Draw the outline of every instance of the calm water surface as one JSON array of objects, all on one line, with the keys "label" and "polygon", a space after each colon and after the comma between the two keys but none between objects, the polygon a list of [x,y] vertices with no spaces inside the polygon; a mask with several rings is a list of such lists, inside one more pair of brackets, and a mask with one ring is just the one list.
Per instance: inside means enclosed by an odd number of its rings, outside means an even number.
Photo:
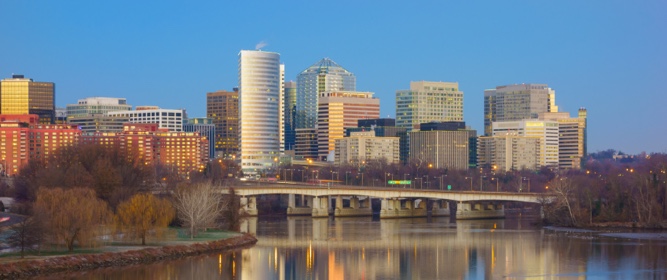
[{"label": "calm water surface", "polygon": [[252,219],[244,226],[257,235],[259,242],[252,248],[225,254],[213,254],[154,264],[112,269],[103,269],[76,274],[50,276],[42,279],[278,279],[497,279],[501,278],[540,279],[667,279],[667,233],[632,233],[628,230],[597,232],[580,230],[548,229],[531,225],[533,220],[520,219],[461,221],[450,223],[448,218],[425,218],[382,220],[367,218],[313,219],[306,216],[273,220]]}]

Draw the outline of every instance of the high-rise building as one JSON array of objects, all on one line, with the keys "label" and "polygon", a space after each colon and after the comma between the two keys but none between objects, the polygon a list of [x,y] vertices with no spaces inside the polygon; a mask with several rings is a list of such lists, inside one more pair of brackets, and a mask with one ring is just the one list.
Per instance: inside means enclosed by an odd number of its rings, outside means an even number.
[{"label": "high-rise building", "polygon": [[279,148],[280,154],[284,154],[285,150],[285,121],[283,112],[285,107],[285,95],[284,97],[285,89],[285,78],[284,80],[285,72],[285,65],[281,63],[280,66],[280,70],[279,105],[278,111],[279,127],[279,140],[280,144]]},{"label": "high-rise building", "polygon": [[295,131],[295,140],[294,153],[296,158],[307,160],[317,160],[318,156],[317,128],[296,128]]},{"label": "high-rise building", "polygon": [[484,166],[493,167],[494,170],[504,171],[519,170],[535,170],[539,168],[540,164],[540,137],[534,136],[520,136],[515,133],[505,133],[493,136],[484,136],[478,138],[478,165],[484,167]]},{"label": "high-rise building", "polygon": [[355,75],[342,67],[329,58],[325,58],[312,65],[297,75],[296,128],[314,128],[318,120],[318,99],[320,94],[325,92],[342,91],[356,91],[356,79]]},{"label": "high-rise building", "polygon": [[586,138],[587,112],[585,108],[580,108],[576,118],[571,118],[569,113],[565,112],[549,113],[543,113],[539,115],[539,120],[549,120],[558,122],[559,132],[559,168],[564,169],[577,169],[581,168],[583,158],[586,154],[586,144],[587,140]]},{"label": "high-rise building", "polygon": [[216,153],[215,157],[230,159],[235,158],[239,151],[239,134],[239,100],[238,87],[231,91],[219,91],[207,93],[207,118],[211,119],[215,127],[215,149]]},{"label": "high-rise building", "polygon": [[[327,161],[330,154],[335,150],[335,140],[344,137],[346,128],[357,127],[358,120],[363,119],[379,119],[380,103],[378,98],[374,98],[372,92],[339,91],[329,92],[321,93],[318,99],[318,119],[317,126],[318,156],[319,160]],[[333,157],[329,159],[333,162]]]},{"label": "high-rise building", "polygon": [[68,118],[79,117],[88,117],[94,114],[105,114],[109,112],[120,111],[130,111],[133,107],[126,102],[128,101],[124,98],[100,97],[89,97],[78,100],[77,104],[67,104],[66,108]]},{"label": "high-rise building", "polygon": [[215,137],[216,135],[215,126],[210,118],[190,118],[183,126],[183,132],[196,132],[200,135],[204,137],[208,140],[208,157],[212,159],[215,158]]},{"label": "high-rise building", "polygon": [[285,142],[285,150],[294,150],[294,147],[296,139],[295,129],[296,127],[296,105],[297,93],[296,82],[290,81],[285,83],[284,90],[284,103],[283,112],[284,120]]},{"label": "high-rise building", "polygon": [[107,116],[116,117],[124,117],[128,118],[130,123],[141,123],[146,124],[157,123],[159,128],[162,128],[177,132],[179,131],[183,131],[183,125],[184,119],[187,119],[184,109],[162,109],[156,106],[137,106],[133,111],[118,111],[106,112]]},{"label": "high-rise building", "polygon": [[398,90],[396,93],[396,125],[400,127],[404,127],[411,131],[423,123],[434,122],[463,121],[463,92],[459,90],[459,86],[457,82],[444,82],[414,81],[410,83],[410,90]]},{"label": "high-rise building", "polygon": [[255,174],[263,170],[275,168],[277,160],[280,154],[281,134],[280,122],[281,85],[282,78],[281,73],[280,54],[273,52],[242,50],[239,54],[239,142],[241,168],[245,174]]},{"label": "high-rise building", "polygon": [[55,110],[55,114],[54,123],[57,124],[67,124],[67,113],[66,108],[58,107],[57,106]]},{"label": "high-rise building", "polygon": [[558,112],[558,108],[555,103],[555,91],[544,84],[515,84],[511,85],[499,86],[494,89],[485,90],[484,95],[484,115],[485,135],[488,136],[492,135],[492,123],[498,121],[515,121],[527,119],[536,119],[539,113],[552,112]]},{"label": "high-rise building", "polygon": [[39,116],[39,123],[46,124],[53,124],[55,121],[55,84],[51,82],[35,82],[31,79],[26,78],[22,75],[13,75],[12,78],[4,79],[0,81],[0,114],[11,114],[15,115],[26,114],[34,114]]},{"label": "high-rise building", "polygon": [[39,117],[34,114],[22,114],[20,115],[0,115],[0,157],[1,163],[0,173],[6,176],[13,176],[26,164],[31,160],[38,160],[47,161],[57,151],[61,148],[78,144],[81,131],[75,126],[69,125],[43,124],[39,123]]},{"label": "high-rise building", "polygon": [[335,140],[335,159],[334,161],[336,165],[343,165],[345,164],[358,165],[364,161],[385,159],[389,164],[400,163],[399,148],[399,137],[376,137],[374,131],[351,132],[350,137],[339,138]]},{"label": "high-rise building", "polygon": [[492,136],[508,134],[515,134],[519,136],[532,136],[540,138],[539,167],[559,167],[559,125],[557,121],[541,120],[522,120],[520,121],[497,121],[492,123]]}]

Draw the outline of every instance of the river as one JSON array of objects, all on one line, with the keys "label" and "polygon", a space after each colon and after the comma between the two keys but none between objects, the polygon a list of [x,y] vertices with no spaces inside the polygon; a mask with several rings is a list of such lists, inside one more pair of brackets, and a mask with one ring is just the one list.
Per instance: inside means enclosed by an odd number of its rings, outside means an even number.
[{"label": "river", "polygon": [[625,230],[594,231],[556,228],[544,228],[534,225],[534,219],[513,218],[494,220],[477,220],[450,222],[448,218],[380,219],[360,218],[313,219],[309,217],[289,217],[272,219],[252,218],[244,226],[254,232],[259,240],[255,247],[234,252],[193,257],[147,265],[105,269],[40,278],[77,279],[319,279],[497,279],[501,278],[538,279],[573,278],[588,279],[667,279],[667,233]]}]

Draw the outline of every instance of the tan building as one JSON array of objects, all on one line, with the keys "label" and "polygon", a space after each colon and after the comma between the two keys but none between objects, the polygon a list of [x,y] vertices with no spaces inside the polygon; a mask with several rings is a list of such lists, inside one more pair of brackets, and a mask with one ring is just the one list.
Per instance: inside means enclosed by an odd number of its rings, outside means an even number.
[{"label": "tan building", "polygon": [[535,170],[539,168],[540,164],[540,138],[535,136],[520,136],[516,134],[500,134],[502,135],[478,137],[478,166],[490,166],[499,171],[524,170],[524,169]]},{"label": "tan building", "polygon": [[349,137],[341,138],[335,140],[335,164],[338,165],[350,164],[355,165],[363,161],[372,160],[386,159],[388,164],[400,162],[399,145],[400,137],[375,137],[375,131],[365,131],[361,132],[351,132]]},{"label": "tan building", "polygon": [[219,91],[207,93],[207,118],[212,120],[216,130],[215,141],[215,149],[216,157],[229,158],[234,158],[238,151],[238,130],[239,120],[238,89],[236,88],[232,91]]},{"label": "tan building", "polygon": [[512,85],[499,86],[494,89],[489,89],[484,91],[484,114],[485,136],[492,136],[492,123],[498,121],[515,121],[527,119],[536,119],[539,113],[552,112],[558,112],[558,108],[555,103],[555,91],[544,84],[516,84]]},{"label": "tan building", "polygon": [[53,124],[55,120],[55,84],[51,82],[35,82],[31,79],[26,78],[22,75],[13,75],[12,78],[4,79],[0,81],[0,114],[10,114],[14,115],[29,114],[34,114],[39,116],[39,122],[42,124]]},{"label": "tan building", "polygon": [[335,140],[344,137],[346,128],[352,128],[357,126],[359,119],[374,119],[379,118],[380,106],[379,99],[373,97],[373,92],[340,91],[338,92],[327,92],[319,94],[318,105],[317,140],[318,142],[318,159],[326,161],[330,154],[335,148]]},{"label": "tan building", "polygon": [[577,169],[581,168],[583,158],[587,152],[587,138],[587,110],[584,108],[580,108],[578,112],[578,117],[574,118],[571,118],[569,113],[565,112],[557,113],[546,113],[540,114],[539,119],[545,120],[549,120],[558,122],[559,132],[559,168],[566,169],[572,168]]},{"label": "tan building", "polygon": [[555,121],[532,119],[534,120],[509,121],[493,122],[492,127],[493,136],[508,134],[515,134],[519,136],[529,136],[538,137],[540,140],[540,158],[539,167],[558,167],[559,163],[559,124]]},{"label": "tan building", "polygon": [[411,161],[418,161],[427,166],[431,166],[435,168],[444,168],[458,170],[466,169],[469,167],[470,151],[469,147],[470,143],[470,138],[473,133],[469,130],[434,130],[430,131],[416,131],[410,132],[410,155],[409,157]]},{"label": "tan building", "polygon": [[400,90],[396,92],[396,126],[406,128],[410,131],[416,128],[423,123],[434,122],[463,121],[463,92],[459,90],[459,85],[455,82],[444,82],[414,81],[410,83],[410,90]]}]

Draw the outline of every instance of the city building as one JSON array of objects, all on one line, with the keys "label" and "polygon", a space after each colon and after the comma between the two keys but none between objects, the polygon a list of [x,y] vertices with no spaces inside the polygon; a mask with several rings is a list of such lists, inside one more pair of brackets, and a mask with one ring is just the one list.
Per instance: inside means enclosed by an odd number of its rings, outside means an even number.
[{"label": "city building", "polygon": [[130,123],[157,124],[159,128],[163,128],[176,132],[183,131],[183,125],[184,119],[187,119],[184,109],[162,109],[156,106],[137,106],[135,110],[115,111],[106,112],[107,116],[116,117],[124,117],[128,118]]},{"label": "city building", "polygon": [[5,115],[4,114],[0,116],[0,152],[2,168],[1,169],[2,174],[6,176],[13,176],[25,165],[32,160],[37,160],[46,162],[55,152],[61,148],[78,144],[81,131],[77,127],[72,125],[52,124],[43,124],[39,122],[39,116],[35,114]]},{"label": "city building", "polygon": [[506,133],[493,136],[483,136],[478,138],[478,163],[480,167],[490,167],[498,171],[529,170],[535,170],[539,168],[540,164],[540,138],[536,136],[519,136],[514,133]]},{"label": "city building", "polygon": [[241,167],[244,174],[256,174],[264,170],[276,168],[276,161],[280,154],[281,148],[281,110],[282,74],[279,54],[274,52],[243,50],[239,53],[239,144]]},{"label": "city building", "polygon": [[558,112],[558,108],[555,104],[555,90],[551,89],[545,84],[515,84],[509,85],[499,86],[494,89],[489,89],[484,91],[484,116],[485,136],[492,136],[492,123],[498,121],[515,121],[527,119],[536,119],[540,113],[551,112]]},{"label": "city building", "polygon": [[39,123],[46,124],[51,124],[55,123],[55,84],[51,82],[35,82],[31,79],[26,78],[22,75],[13,75],[12,78],[4,79],[0,81],[0,114],[9,114],[13,115],[28,114],[34,114],[39,116]]},{"label": "city building", "polygon": [[404,127],[411,131],[417,128],[419,124],[433,122],[463,121],[463,92],[459,90],[459,86],[457,82],[445,82],[411,81],[409,90],[398,90],[396,93],[396,125],[400,127]]},{"label": "city building", "polygon": [[109,112],[122,111],[130,111],[133,107],[128,104],[125,98],[101,97],[90,97],[78,100],[77,104],[67,104],[66,109],[68,118],[83,117],[88,117],[94,114],[103,115]]},{"label": "city building", "polygon": [[54,123],[57,124],[67,124],[67,113],[66,108],[58,107],[57,106],[55,110],[55,114]]},{"label": "city building", "polygon": [[557,168],[559,165],[559,125],[557,121],[542,120],[538,120],[505,121],[496,121],[492,123],[492,136],[508,134],[515,134],[519,136],[529,136],[538,137],[540,140],[540,151],[539,156],[540,160],[539,165],[541,167],[552,167]]},{"label": "city building", "polygon": [[183,132],[197,132],[201,136],[205,137],[208,141],[208,145],[209,151],[208,157],[212,159],[215,158],[215,151],[216,133],[215,126],[210,118],[194,118],[188,119],[187,123],[183,125]]},{"label": "city building", "polygon": [[296,139],[296,134],[295,130],[296,126],[296,105],[297,93],[296,82],[291,81],[285,82],[284,91],[284,103],[283,112],[284,120],[285,142],[285,150],[294,150],[294,147]]},{"label": "city building", "polygon": [[100,132],[104,133],[113,132],[119,132],[123,131],[123,124],[128,123],[130,118],[127,116],[108,116],[104,114],[87,114],[89,115],[75,116],[68,117],[68,123],[70,124],[77,125],[83,133],[89,133]]},{"label": "city building", "polygon": [[285,74],[285,65],[281,63],[279,68],[280,72],[279,99],[278,115],[279,123],[279,151],[281,155],[285,153],[285,121],[283,112],[285,107],[285,98],[284,94],[285,86],[284,78]]},{"label": "city building", "polygon": [[220,158],[231,159],[235,158],[239,151],[239,147],[238,143],[239,139],[238,131],[239,123],[239,99],[238,88],[234,88],[233,91],[219,91],[207,93],[207,118],[211,119],[215,127],[216,136],[215,143],[216,158]]},{"label": "city building", "polygon": [[413,131],[409,133],[410,141],[410,160],[423,165],[424,168],[428,167],[458,170],[468,169],[470,162],[470,136],[471,132],[467,130],[434,130],[430,131]]},{"label": "city building", "polygon": [[559,132],[559,168],[564,169],[578,169],[582,167],[582,161],[587,152],[587,110],[584,108],[580,108],[578,112],[578,116],[575,118],[570,117],[570,114],[566,112],[548,113],[543,113],[539,115],[538,119],[543,120],[549,120],[558,122]]},{"label": "city building", "polygon": [[312,65],[297,75],[297,95],[296,106],[297,110],[296,121],[296,128],[314,128],[318,120],[318,99],[320,95],[325,92],[342,91],[356,91],[356,79],[355,75],[342,67],[329,58],[325,58]]},{"label": "city building", "polygon": [[333,161],[333,152],[335,148],[335,140],[344,137],[346,128],[357,127],[358,120],[363,119],[379,119],[380,103],[378,98],[374,98],[372,92],[340,91],[329,92],[321,93],[318,99],[318,120],[317,125],[318,159],[324,161]]},{"label": "city building", "polygon": [[295,143],[294,150],[295,158],[307,160],[317,160],[318,156],[317,128],[296,128],[295,131]]},{"label": "city building", "polygon": [[376,137],[399,137],[399,158],[401,162],[405,163],[408,161],[409,151],[409,147],[407,129],[403,127],[395,127],[395,119],[387,118],[382,118],[378,119],[362,119],[358,120],[358,127],[352,128],[347,128],[344,136],[349,137],[352,132],[369,131],[374,131]]},{"label": "city building", "polygon": [[391,164],[400,162],[399,149],[399,137],[376,137],[374,131],[361,131],[359,132],[351,132],[350,137],[340,138],[335,140],[335,157],[334,161],[336,165],[346,165],[344,164],[356,165],[369,160],[380,160],[384,159],[387,163]]}]

